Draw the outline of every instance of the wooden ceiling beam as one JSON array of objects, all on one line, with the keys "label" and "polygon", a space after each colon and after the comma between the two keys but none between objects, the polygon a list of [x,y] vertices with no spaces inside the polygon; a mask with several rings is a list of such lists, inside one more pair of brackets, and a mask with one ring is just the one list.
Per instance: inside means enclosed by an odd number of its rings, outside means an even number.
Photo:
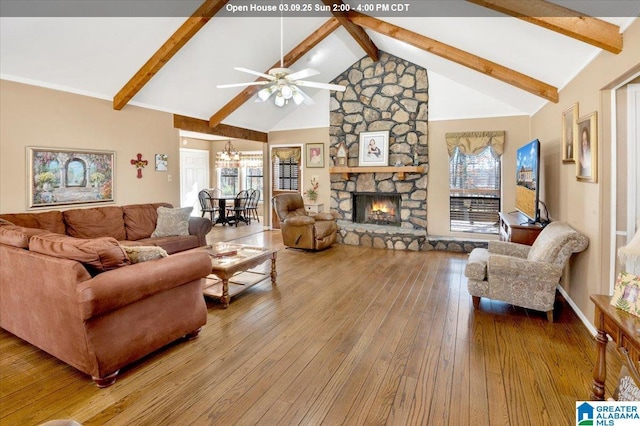
[{"label": "wooden ceiling beam", "polygon": [[352,11],[348,15],[350,20],[359,25],[414,46],[426,51],[477,71],[553,102],[557,103],[559,99],[557,88],[511,69],[443,43],[370,16]]},{"label": "wooden ceiling beam", "polygon": [[115,96],[113,100],[113,108],[120,111],[160,70],[225,4],[230,0],[205,0],[202,4],[151,57],[136,73]]},{"label": "wooden ceiling beam", "polygon": [[268,134],[263,132],[223,124],[219,124],[214,127],[210,127],[208,121],[190,117],[174,114],[173,118],[174,122],[174,128],[201,133],[222,136],[235,139],[241,139],[267,143],[268,141]]},{"label": "wooden ceiling beam", "polygon": [[623,46],[623,39],[618,26],[597,18],[588,16],[581,16],[581,13],[544,0],[530,0],[526,1],[516,0],[466,0],[472,3],[512,16],[581,41],[616,54],[621,53]]},{"label": "wooden ceiling beam", "polygon": [[342,7],[339,7],[343,4],[342,0],[322,0],[324,4],[330,6],[333,14],[352,37],[362,48],[373,61],[377,62],[379,59],[379,49],[373,42],[362,27],[355,24],[348,19],[346,12],[342,12]]},{"label": "wooden ceiling beam", "polygon": [[[283,66],[287,69],[341,25],[336,17],[332,17],[320,27],[283,57]],[[215,127],[241,106],[256,93],[260,90],[261,86],[248,86],[212,116],[209,121],[210,127]],[[280,67],[279,59],[270,69]],[[264,78],[258,78],[256,81],[264,80]]]}]

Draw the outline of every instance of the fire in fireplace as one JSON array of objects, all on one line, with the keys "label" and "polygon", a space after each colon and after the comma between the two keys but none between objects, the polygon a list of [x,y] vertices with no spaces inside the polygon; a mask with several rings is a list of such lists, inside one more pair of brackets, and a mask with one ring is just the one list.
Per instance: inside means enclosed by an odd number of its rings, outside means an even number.
[{"label": "fire in fireplace", "polygon": [[401,226],[400,209],[401,195],[393,193],[352,193],[353,201],[353,221],[357,223],[366,223],[380,225]]}]

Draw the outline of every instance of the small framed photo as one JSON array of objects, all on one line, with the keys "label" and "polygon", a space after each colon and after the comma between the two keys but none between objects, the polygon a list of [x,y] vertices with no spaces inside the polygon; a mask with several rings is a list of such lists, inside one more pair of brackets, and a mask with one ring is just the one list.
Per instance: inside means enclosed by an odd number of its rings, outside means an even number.
[{"label": "small framed photo", "polygon": [[165,154],[155,154],[155,170],[158,171],[163,171],[163,172],[168,170],[168,156]]},{"label": "small framed photo", "polygon": [[578,131],[575,157],[576,159],[576,177],[578,181],[597,183],[598,146],[597,142],[597,111],[577,119],[577,125]]},{"label": "small framed photo", "polygon": [[306,168],[324,168],[324,143],[308,143],[304,146],[306,147]]},{"label": "small framed photo", "polygon": [[562,163],[575,163],[574,155],[576,146],[578,130],[577,121],[579,116],[578,109],[578,103],[575,103],[562,113]]},{"label": "small framed photo", "polygon": [[359,166],[388,166],[389,146],[389,131],[380,131],[378,132],[362,132],[359,136]]}]

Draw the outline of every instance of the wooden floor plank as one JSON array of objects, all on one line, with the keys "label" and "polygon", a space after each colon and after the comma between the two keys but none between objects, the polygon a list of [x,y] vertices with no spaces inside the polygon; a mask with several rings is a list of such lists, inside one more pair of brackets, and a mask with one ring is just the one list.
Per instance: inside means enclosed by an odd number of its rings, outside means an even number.
[{"label": "wooden floor plank", "polygon": [[[85,425],[112,425],[236,424],[240,425],[355,424],[423,425],[428,424],[570,424],[575,422],[575,402],[589,398],[595,354],[595,340],[560,295],[554,323],[547,323],[545,315],[483,298],[478,309],[473,309],[463,273],[467,255],[434,251],[419,253],[339,245],[318,253],[283,248],[279,231],[264,231],[261,224],[233,228],[216,226],[208,236],[209,242],[224,240],[279,247],[276,287],[266,280],[233,299],[226,310],[215,300],[207,298],[207,324],[195,341],[177,341],[125,368],[115,385],[104,389],[95,388],[90,378],[7,332],[0,330],[0,424],[16,425],[37,424],[57,418],[72,418]],[[612,391],[620,363],[611,344],[607,349],[607,395]]]}]

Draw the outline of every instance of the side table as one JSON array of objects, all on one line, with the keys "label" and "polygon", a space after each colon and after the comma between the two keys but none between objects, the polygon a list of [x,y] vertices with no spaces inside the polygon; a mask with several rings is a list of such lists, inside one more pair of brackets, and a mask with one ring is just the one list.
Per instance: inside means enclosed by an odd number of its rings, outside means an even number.
[{"label": "side table", "polygon": [[597,354],[593,375],[592,398],[596,400],[603,400],[605,392],[606,370],[606,349],[608,341],[607,335],[611,337],[618,347],[624,347],[628,352],[629,358],[636,363],[640,361],[640,318],[618,309],[610,304],[611,296],[605,295],[591,295],[590,298],[595,305],[595,325],[597,329],[597,334],[595,338],[597,342]]}]

